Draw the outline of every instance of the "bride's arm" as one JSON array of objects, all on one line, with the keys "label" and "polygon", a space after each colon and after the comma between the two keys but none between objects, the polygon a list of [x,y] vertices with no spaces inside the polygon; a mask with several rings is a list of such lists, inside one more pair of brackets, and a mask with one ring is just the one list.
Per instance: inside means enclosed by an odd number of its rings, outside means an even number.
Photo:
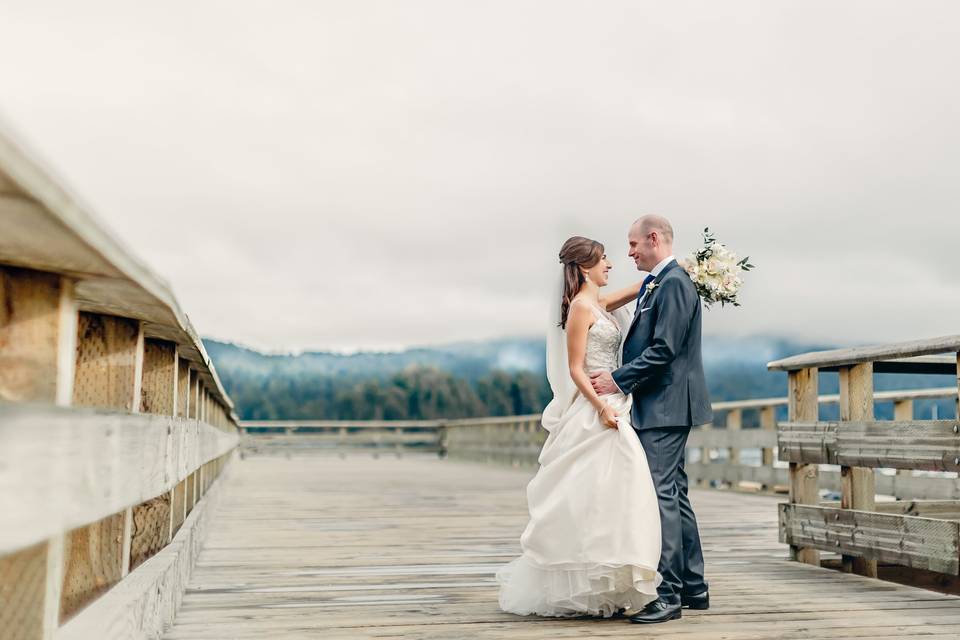
[{"label": "bride's arm", "polygon": [[600,303],[609,313],[625,305],[638,297],[642,282],[639,281],[629,286],[609,293],[600,297]]},{"label": "bride's arm", "polygon": [[602,422],[609,427],[617,427],[614,412],[599,396],[593,388],[588,375],[584,368],[586,345],[588,331],[594,321],[593,311],[585,304],[574,300],[570,306],[566,327],[568,358],[568,364],[571,377],[579,391],[594,407],[600,415]]}]

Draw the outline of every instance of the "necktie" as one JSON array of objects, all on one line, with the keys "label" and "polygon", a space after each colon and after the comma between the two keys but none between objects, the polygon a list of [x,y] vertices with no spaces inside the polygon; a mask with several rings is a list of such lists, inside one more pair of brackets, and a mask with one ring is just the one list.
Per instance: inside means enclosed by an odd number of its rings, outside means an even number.
[{"label": "necktie", "polygon": [[653,274],[649,274],[643,281],[639,292],[637,300],[637,304],[635,314],[639,314],[641,306],[640,302],[643,298],[647,292],[647,285],[648,285],[655,280],[655,276]]}]

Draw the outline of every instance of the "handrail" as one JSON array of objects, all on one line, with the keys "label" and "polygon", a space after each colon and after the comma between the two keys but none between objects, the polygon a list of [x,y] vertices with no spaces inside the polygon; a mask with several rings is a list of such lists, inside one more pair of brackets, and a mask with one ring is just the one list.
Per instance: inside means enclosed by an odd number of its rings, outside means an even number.
[{"label": "handrail", "polygon": [[166,283],[135,258],[29,154],[0,127],[0,488],[0,510],[5,516],[0,532],[0,593],[17,607],[0,607],[0,637],[88,638],[104,630],[135,630],[145,636],[159,636],[175,612],[200,545],[198,537],[219,491],[219,481],[239,442],[235,410],[198,335]]},{"label": "handrail", "polygon": [[[893,422],[875,420],[874,375],[885,373],[933,373],[955,375],[960,384],[960,335],[926,340],[803,354],[769,363],[769,369],[788,371],[789,420],[778,425],[778,450],[780,458],[789,463],[790,501],[780,507],[780,539],[790,545],[793,559],[819,566],[821,551],[841,552],[845,569],[876,578],[880,562],[960,575],[960,528],[955,520],[941,517],[922,518],[920,514],[892,513],[876,509],[880,478],[876,468],[896,468],[909,475],[894,477],[915,480],[914,471],[952,473],[960,469],[960,420],[915,420],[910,399],[896,402]],[[840,421],[826,422],[818,419],[819,372],[838,371]],[[819,482],[822,463],[840,465],[840,507],[820,504]],[[954,476],[938,480],[946,495],[935,496],[956,500],[960,495],[960,485]],[[951,397],[960,411],[960,394],[957,386],[926,392],[934,397]]]},{"label": "handrail", "polygon": [[911,359],[916,365],[919,373],[926,366],[933,368],[937,365],[952,364],[956,366],[956,356],[951,359],[939,358],[927,358],[932,355],[960,352],[960,334],[942,337],[883,345],[838,349],[814,352],[793,356],[768,363],[768,370],[791,371],[809,368],[829,369],[869,362],[905,362],[909,365]]},{"label": "handrail", "polygon": [[196,363],[201,376],[214,397],[228,408],[233,420],[237,420],[232,402],[225,390],[197,332],[175,298],[168,283],[153,272],[116,240],[86,207],[57,180],[21,143],[15,142],[11,132],[0,126],[0,170],[15,186],[12,192],[0,193],[0,264],[68,275],[75,281],[78,310],[128,317],[143,321],[145,336],[176,342],[182,356]]}]

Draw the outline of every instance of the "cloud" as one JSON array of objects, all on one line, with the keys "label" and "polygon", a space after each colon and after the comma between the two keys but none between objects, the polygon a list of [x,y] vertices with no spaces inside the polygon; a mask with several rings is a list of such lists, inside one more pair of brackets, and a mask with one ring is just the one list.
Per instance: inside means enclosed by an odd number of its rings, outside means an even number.
[{"label": "cloud", "polygon": [[573,232],[601,239],[615,260],[614,285],[637,277],[625,255],[625,229],[639,213],[657,211],[674,220],[680,253],[694,248],[705,225],[759,265],[747,284],[744,309],[710,311],[705,326],[711,335],[783,334],[839,342],[890,341],[957,332],[960,298],[954,256],[959,227],[960,87],[949,81],[960,47],[953,31],[960,9],[951,2],[760,2],[280,2],[166,3],[162,7],[102,2],[0,8],[0,68],[5,88],[0,110],[132,249],[168,278],[201,332],[267,348],[380,347],[542,332],[559,245]]}]

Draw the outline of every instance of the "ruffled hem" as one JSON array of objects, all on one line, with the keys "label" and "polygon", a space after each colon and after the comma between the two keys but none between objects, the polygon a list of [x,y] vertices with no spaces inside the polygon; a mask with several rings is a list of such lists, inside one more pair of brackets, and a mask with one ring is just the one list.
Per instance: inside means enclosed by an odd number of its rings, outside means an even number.
[{"label": "ruffled hem", "polygon": [[657,598],[657,588],[662,578],[655,568],[632,564],[580,564],[566,563],[562,565],[540,566],[524,555],[501,568],[496,574],[496,580],[500,584],[499,605],[503,611],[520,615],[536,615],[550,617],[598,616],[609,617],[622,609],[640,609]]}]

